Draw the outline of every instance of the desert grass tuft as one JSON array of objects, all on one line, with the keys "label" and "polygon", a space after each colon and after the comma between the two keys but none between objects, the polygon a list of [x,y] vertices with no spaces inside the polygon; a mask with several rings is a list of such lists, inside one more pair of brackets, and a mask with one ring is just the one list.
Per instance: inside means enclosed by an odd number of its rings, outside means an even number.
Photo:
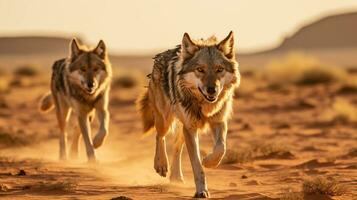
[{"label": "desert grass tuft", "polygon": [[20,146],[25,145],[29,143],[29,141],[26,141],[26,139],[20,136],[16,135],[13,134],[2,130],[0,130],[0,146]]},{"label": "desert grass tuft", "polygon": [[316,178],[309,180],[305,180],[302,185],[302,192],[306,195],[323,195],[336,196],[340,196],[346,193],[347,189],[344,185],[341,184],[334,180],[329,180],[323,177],[316,177]]},{"label": "desert grass tuft", "polygon": [[275,143],[263,142],[260,142],[252,144],[252,148],[255,153],[256,156],[268,156],[272,154],[278,153],[279,152],[283,152],[287,151],[287,147],[286,146]]},{"label": "desert grass tuft", "polygon": [[357,94],[357,84],[353,85],[354,84],[346,84],[342,86],[341,87],[338,91],[339,94]]},{"label": "desert grass tuft", "polygon": [[291,53],[285,57],[278,60],[274,60],[269,63],[262,72],[261,76],[269,82],[272,88],[282,85],[290,84],[301,85],[327,84],[332,83],[339,82],[345,80],[347,76],[347,72],[343,69],[338,67],[332,66],[328,66],[323,64],[317,59],[308,55],[300,53]]},{"label": "desert grass tuft", "polygon": [[350,75],[349,79],[346,80],[345,83],[344,82],[338,90],[337,93],[340,94],[344,95],[347,94],[347,95],[350,94],[357,94],[357,77],[351,76]]},{"label": "desert grass tuft", "polygon": [[35,76],[39,74],[39,70],[37,66],[29,64],[25,65],[19,67],[14,71],[14,75],[18,76],[22,76],[31,77]]},{"label": "desert grass tuft", "polygon": [[350,149],[349,150],[347,155],[351,157],[357,157],[357,147],[354,147]]},{"label": "desert grass tuft", "polygon": [[357,109],[353,104],[346,100],[341,98],[336,98],[332,104],[331,108],[327,109],[323,114],[324,118],[332,122],[339,123],[353,123],[357,122]]},{"label": "desert grass tuft", "polygon": [[308,85],[321,84],[319,83],[325,84],[343,81],[346,76],[347,76],[346,72],[342,69],[335,67],[334,67],[318,65],[316,66],[312,66],[309,68],[304,70],[301,76],[298,80],[297,78],[296,84],[301,85]]},{"label": "desert grass tuft", "polygon": [[[293,156],[287,149],[285,146],[273,143],[269,143],[268,142],[264,143],[253,143],[249,146],[238,150],[231,149],[227,149],[227,150],[224,157],[221,162],[221,164],[230,164],[251,162],[257,159],[261,159],[273,157],[282,158],[289,157]],[[285,153],[288,152],[288,154]]]},{"label": "desert grass tuft", "polygon": [[122,76],[116,77],[113,81],[113,85],[114,87],[123,88],[132,88],[138,85],[138,81],[137,80],[134,76],[128,75],[124,76]]},{"label": "desert grass tuft", "polygon": [[34,142],[36,142],[39,140],[39,136],[35,133],[27,133],[21,129],[19,130],[5,129],[0,127],[0,148],[2,147],[6,147],[23,146],[31,144]]},{"label": "desert grass tuft", "polygon": [[238,151],[230,149],[227,149],[224,157],[221,162],[221,164],[230,164],[241,163],[245,163],[253,160],[253,151],[252,153],[251,149],[245,149]]},{"label": "desert grass tuft", "polygon": [[4,93],[8,91],[10,87],[9,86],[9,80],[8,80],[4,78],[0,78],[0,93]]},{"label": "desert grass tuft", "polygon": [[141,72],[136,70],[131,70],[115,69],[113,75],[114,73],[114,76],[112,84],[113,88],[118,88],[129,89],[134,88],[138,86],[144,85],[144,82],[146,82],[145,78],[142,78],[146,76]]},{"label": "desert grass tuft", "polygon": [[76,190],[77,186],[76,182],[65,180],[64,181],[42,182],[41,182],[32,189],[46,191],[57,191],[68,192],[72,192]]},{"label": "desert grass tuft", "polygon": [[9,190],[10,189],[12,188],[10,186],[6,184],[0,183],[0,192],[5,192]]},{"label": "desert grass tuft", "polygon": [[111,200],[134,200],[132,198],[125,196],[121,196],[117,197],[111,198]]},{"label": "desert grass tuft", "polygon": [[0,65],[0,77],[3,77],[8,75],[7,71],[2,67]]}]

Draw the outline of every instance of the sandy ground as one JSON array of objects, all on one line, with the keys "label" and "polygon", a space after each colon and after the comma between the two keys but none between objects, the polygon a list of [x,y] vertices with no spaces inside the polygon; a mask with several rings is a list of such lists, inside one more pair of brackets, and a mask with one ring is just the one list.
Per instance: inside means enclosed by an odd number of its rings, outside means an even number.
[{"label": "sandy ground", "polygon": [[[32,77],[20,84],[15,84],[6,92],[0,94],[0,199],[111,199],[115,197],[138,199],[190,199],[195,191],[190,163],[185,149],[183,160],[186,185],[171,185],[168,180],[157,175],[153,168],[154,144],[154,135],[142,137],[140,121],[133,102],[143,85],[130,89],[113,88],[110,109],[111,113],[110,134],[105,144],[97,152],[100,164],[93,166],[87,166],[82,142],[80,160],[63,163],[57,160],[58,154],[58,129],[53,111],[45,115],[38,112],[37,107],[40,96],[48,90],[48,75],[43,78]],[[228,149],[235,152],[227,155],[237,158],[238,163],[226,157],[225,163],[216,169],[206,169],[209,190],[213,199],[238,199],[247,200],[278,199],[288,192],[300,191],[304,180],[320,176],[337,181],[349,189],[343,196],[325,197],[321,199],[357,199],[357,161],[356,152],[357,140],[357,123],[342,123],[325,119],[324,114],[335,98],[347,99],[357,106],[357,95],[337,94],[334,86],[329,87],[322,85],[299,87],[293,86],[277,90],[269,89],[264,82],[259,82],[247,74],[243,79],[241,92],[239,92],[234,104],[234,114],[229,124]],[[208,152],[212,144],[209,133],[201,136],[202,152]],[[260,155],[244,160],[244,156],[255,148],[260,150]],[[70,125],[68,134],[71,134],[74,125]],[[98,126],[94,123],[94,129]]]}]

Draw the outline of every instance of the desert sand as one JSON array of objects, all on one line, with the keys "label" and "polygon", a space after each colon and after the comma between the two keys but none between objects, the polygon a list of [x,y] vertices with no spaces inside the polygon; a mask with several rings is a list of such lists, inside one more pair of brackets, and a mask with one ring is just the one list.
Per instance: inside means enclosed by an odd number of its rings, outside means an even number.
[{"label": "desert sand", "polygon": [[[317,84],[305,86],[290,85],[282,88],[269,87],[267,81],[256,77],[253,72],[243,72],[241,88],[238,89],[234,103],[234,113],[229,123],[228,142],[228,151],[222,164],[217,169],[206,169],[208,184],[212,199],[298,199],[294,195],[301,191],[304,181],[320,177],[333,181],[346,189],[342,195],[334,196],[305,195],[302,199],[357,199],[357,156],[356,152],[357,136],[356,132],[357,122],[336,118],[327,118],[326,114],[336,99],[343,99],[357,105],[357,93],[341,90],[340,84]],[[66,162],[58,162],[58,130],[54,112],[43,114],[38,111],[37,105],[42,94],[49,91],[50,72],[43,72],[29,77],[8,75],[2,76],[1,80],[7,80],[10,84],[0,95],[0,199],[166,199],[191,199],[195,189],[190,163],[185,148],[183,160],[185,185],[170,185],[168,178],[162,178],[156,174],[153,167],[154,145],[154,135],[142,136],[141,125],[134,102],[140,91],[146,84],[144,72],[138,76],[143,78],[127,89],[114,81],[111,93],[110,109],[111,115],[110,134],[104,145],[96,151],[100,162],[94,166],[87,166],[83,143],[81,144],[80,159]],[[203,155],[210,151],[212,145],[211,136],[207,134],[201,134],[201,146]],[[70,138],[75,128],[75,123],[71,123],[68,130]],[[93,134],[98,126],[95,122]],[[348,75],[357,77],[353,72]]]}]

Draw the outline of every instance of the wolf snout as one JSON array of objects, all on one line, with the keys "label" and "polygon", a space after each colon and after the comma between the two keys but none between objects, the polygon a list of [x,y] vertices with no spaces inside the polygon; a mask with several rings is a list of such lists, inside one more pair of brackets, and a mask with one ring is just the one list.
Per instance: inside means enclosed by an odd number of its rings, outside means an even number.
[{"label": "wolf snout", "polygon": [[215,95],[217,91],[215,87],[207,87],[207,90],[206,90],[209,95]]},{"label": "wolf snout", "polygon": [[95,87],[96,85],[97,84],[93,81],[88,81],[87,83],[87,87],[91,89]]}]

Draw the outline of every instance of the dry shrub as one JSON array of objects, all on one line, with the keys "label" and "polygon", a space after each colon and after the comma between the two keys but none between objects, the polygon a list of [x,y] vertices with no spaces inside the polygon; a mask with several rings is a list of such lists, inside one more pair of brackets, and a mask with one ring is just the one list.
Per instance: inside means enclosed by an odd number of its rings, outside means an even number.
[{"label": "dry shrub", "polygon": [[238,151],[230,149],[227,149],[225,155],[222,160],[221,163],[222,164],[230,164],[241,163],[245,163],[250,161],[253,160],[253,152],[249,149],[245,149]]},{"label": "dry shrub", "polygon": [[345,194],[347,190],[345,186],[338,183],[337,181],[333,180],[329,180],[325,178],[321,177],[316,177],[316,178],[309,180],[305,180],[302,185],[302,192],[306,195],[320,195],[339,196]]},{"label": "dry shrub", "polygon": [[24,138],[19,137],[10,133],[2,131],[0,131],[0,146],[12,146],[25,145],[27,143],[25,139],[24,141]]},{"label": "dry shrub", "polygon": [[353,104],[346,100],[342,99],[336,99],[333,103],[330,109],[326,110],[323,116],[325,119],[333,122],[350,123],[352,123],[357,122],[357,109]]},{"label": "dry shrub", "polygon": [[305,200],[326,199],[333,199],[330,197],[335,196],[339,196],[343,195],[347,193],[347,188],[346,186],[341,184],[334,180],[329,180],[323,177],[317,177],[312,179],[304,181],[301,186],[301,191],[288,191],[283,193],[279,199],[284,200]]},{"label": "dry shrub", "polygon": [[9,82],[8,78],[9,80],[8,72],[4,69],[1,67],[0,68],[0,93],[1,93],[5,92],[9,90]]},{"label": "dry shrub", "polygon": [[277,143],[273,143],[263,142],[264,143],[259,142],[254,144],[253,143],[252,148],[253,150],[257,156],[266,156],[270,155],[274,153],[280,152],[287,151],[287,148],[285,146],[276,144]]},{"label": "dry shrub", "polygon": [[4,78],[0,78],[0,93],[1,93],[5,92],[9,90],[9,80],[8,80]]},{"label": "dry shrub", "polygon": [[352,157],[357,157],[357,147],[354,147],[350,149],[349,150],[347,154],[347,156]]},{"label": "dry shrub", "polygon": [[0,66],[0,77],[4,77],[4,76],[8,75],[6,70],[2,69],[4,68]]},{"label": "dry shrub", "polygon": [[357,94],[357,84],[350,84],[346,83],[348,84],[343,85],[338,91],[339,94]]},{"label": "dry shrub", "polygon": [[38,140],[38,137],[35,135],[25,135],[28,134],[22,131],[23,130],[14,131],[6,130],[2,128],[0,128],[0,148],[5,147],[22,146],[30,144],[33,142]]},{"label": "dry shrub", "polygon": [[221,164],[227,164],[244,163],[253,161],[257,159],[274,158],[289,159],[294,156],[287,150],[287,148],[282,145],[280,145],[273,143],[255,143],[245,148],[239,149],[241,150],[227,149],[227,150],[224,157],[221,162]]},{"label": "dry shrub", "polygon": [[19,67],[14,71],[14,75],[20,76],[24,76],[31,77],[38,75],[39,73],[38,67],[37,67],[33,65],[27,64],[29,65],[24,65]]},{"label": "dry shrub", "polygon": [[32,187],[30,187],[30,189],[44,191],[52,191],[71,192],[75,191],[77,187],[77,185],[76,183],[72,181],[65,180],[63,181],[55,181],[47,182],[49,181],[40,182],[36,185]]},{"label": "dry shrub", "polygon": [[347,77],[346,71],[341,68],[330,66],[323,65],[321,62],[313,57],[304,54],[298,53],[292,53],[283,58],[279,60],[274,60],[267,65],[263,71],[262,77],[270,82],[270,84],[274,86],[278,85],[291,84],[301,85],[324,84],[332,83],[342,81]]},{"label": "dry shrub", "polygon": [[339,94],[357,94],[357,77],[355,77],[351,76],[350,79],[346,80],[342,85],[337,92]]},{"label": "dry shrub", "polygon": [[357,66],[347,66],[346,69],[348,72],[349,73],[353,74],[357,73]]},{"label": "dry shrub", "polygon": [[12,188],[10,186],[6,184],[0,183],[0,192],[5,192],[9,190],[10,189]]},{"label": "dry shrub", "polygon": [[120,77],[116,77],[113,82],[113,86],[115,87],[124,88],[132,88],[138,85],[137,80],[135,77],[131,76],[118,76]]},{"label": "dry shrub", "polygon": [[132,198],[125,196],[121,196],[117,197],[111,198],[111,200],[134,200]]},{"label": "dry shrub", "polygon": [[146,77],[141,72],[133,70],[122,70],[116,69],[114,72],[113,81],[112,86],[115,88],[120,88],[129,89],[134,88],[143,84],[145,80],[143,77]]},{"label": "dry shrub", "polygon": [[255,79],[242,79],[239,87],[235,89],[234,93],[235,97],[241,98],[241,97],[245,98],[243,97],[249,98],[253,96],[254,94],[254,90],[255,92],[258,86],[258,85]]}]

